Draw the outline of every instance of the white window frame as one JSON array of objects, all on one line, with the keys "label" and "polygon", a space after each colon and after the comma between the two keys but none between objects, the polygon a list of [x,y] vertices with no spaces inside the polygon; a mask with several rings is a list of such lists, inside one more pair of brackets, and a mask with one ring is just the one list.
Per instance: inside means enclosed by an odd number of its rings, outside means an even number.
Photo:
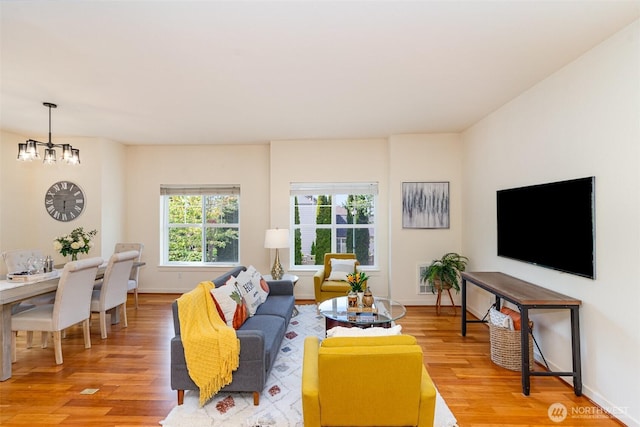
[{"label": "white window frame", "polygon": [[[330,228],[331,232],[332,252],[337,252],[337,228],[373,228],[374,232],[373,261],[373,265],[365,265],[361,266],[361,270],[377,270],[379,261],[378,248],[378,238],[379,234],[378,225],[378,182],[362,182],[340,183],[335,182],[325,183],[313,183],[291,182],[290,187],[290,238],[289,258],[290,270],[304,271],[305,270],[316,270],[319,266],[323,265],[323,260],[315,260],[316,265],[295,265],[295,197],[311,195],[331,195],[331,224],[316,224],[316,228]],[[337,224],[336,219],[336,200],[335,195],[346,195],[370,195],[374,196],[373,205],[373,212],[374,222],[371,224],[345,224]]]},{"label": "white window frame", "polygon": [[[224,267],[241,265],[240,258],[240,236],[241,232],[240,217],[241,202],[239,185],[194,185],[162,184],[160,187],[160,223],[161,227],[160,236],[160,266],[201,267]],[[205,196],[216,195],[228,195],[236,196],[238,201],[238,223],[212,224],[206,223],[205,207],[204,198],[201,207],[203,210],[202,223],[198,224],[185,224],[184,227],[199,227],[202,229],[203,249],[203,259],[206,246],[204,241],[206,229],[219,227],[224,228],[233,227],[237,227],[238,231],[238,262],[199,262],[169,261],[169,229],[171,228],[169,222],[169,196],[173,195],[188,195],[192,196],[197,195]]]}]

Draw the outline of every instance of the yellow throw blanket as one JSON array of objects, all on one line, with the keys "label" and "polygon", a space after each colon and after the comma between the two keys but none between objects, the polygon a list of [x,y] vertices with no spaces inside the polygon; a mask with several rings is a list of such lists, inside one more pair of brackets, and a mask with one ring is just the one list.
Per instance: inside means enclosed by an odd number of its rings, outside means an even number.
[{"label": "yellow throw blanket", "polygon": [[238,368],[239,362],[240,344],[234,329],[230,327],[220,318],[210,292],[214,287],[213,282],[202,282],[193,290],[184,294],[177,299],[181,335],[187,367],[190,376],[200,390],[199,402],[201,407],[223,387],[232,381],[232,372]]}]

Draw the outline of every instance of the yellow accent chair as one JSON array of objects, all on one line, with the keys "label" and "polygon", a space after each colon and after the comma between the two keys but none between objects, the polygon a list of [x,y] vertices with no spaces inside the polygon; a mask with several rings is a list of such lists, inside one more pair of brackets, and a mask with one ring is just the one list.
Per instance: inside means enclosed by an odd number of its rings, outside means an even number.
[{"label": "yellow accent chair", "polygon": [[302,378],[302,401],[304,427],[337,426],[409,426],[432,427],[434,422],[436,395],[436,390],[423,362],[423,353],[415,338],[409,335],[358,337],[332,337],[324,339],[320,344],[318,337],[310,336],[305,339]]},{"label": "yellow accent chair", "polygon": [[334,280],[330,279],[332,270],[331,267],[331,259],[344,260],[356,259],[354,266],[354,274],[358,269],[359,264],[354,253],[326,253],[324,257],[324,265],[314,274],[314,290],[316,303],[320,303],[329,299],[342,296],[346,296],[351,287],[346,281],[346,272],[341,280]]}]

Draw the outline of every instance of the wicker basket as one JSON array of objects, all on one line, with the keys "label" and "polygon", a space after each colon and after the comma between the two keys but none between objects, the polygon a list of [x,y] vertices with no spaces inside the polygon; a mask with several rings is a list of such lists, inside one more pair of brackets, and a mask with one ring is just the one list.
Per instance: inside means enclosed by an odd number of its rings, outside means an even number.
[{"label": "wicker basket", "polygon": [[[496,364],[507,369],[515,371],[521,371],[521,330],[511,330],[489,323],[490,333],[490,338],[491,360]],[[529,333],[529,352],[530,370],[533,370],[534,359],[533,356],[533,342],[532,335]],[[533,325],[530,324],[532,330]]]}]

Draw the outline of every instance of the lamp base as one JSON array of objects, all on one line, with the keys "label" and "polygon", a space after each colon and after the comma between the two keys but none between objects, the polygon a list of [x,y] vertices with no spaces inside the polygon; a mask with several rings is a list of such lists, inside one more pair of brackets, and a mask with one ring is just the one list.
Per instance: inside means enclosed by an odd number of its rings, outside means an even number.
[{"label": "lamp base", "polygon": [[276,250],[276,255],[273,266],[271,270],[271,275],[274,280],[281,280],[283,276],[284,272],[284,271],[280,262],[279,257],[279,252],[277,248]]}]

